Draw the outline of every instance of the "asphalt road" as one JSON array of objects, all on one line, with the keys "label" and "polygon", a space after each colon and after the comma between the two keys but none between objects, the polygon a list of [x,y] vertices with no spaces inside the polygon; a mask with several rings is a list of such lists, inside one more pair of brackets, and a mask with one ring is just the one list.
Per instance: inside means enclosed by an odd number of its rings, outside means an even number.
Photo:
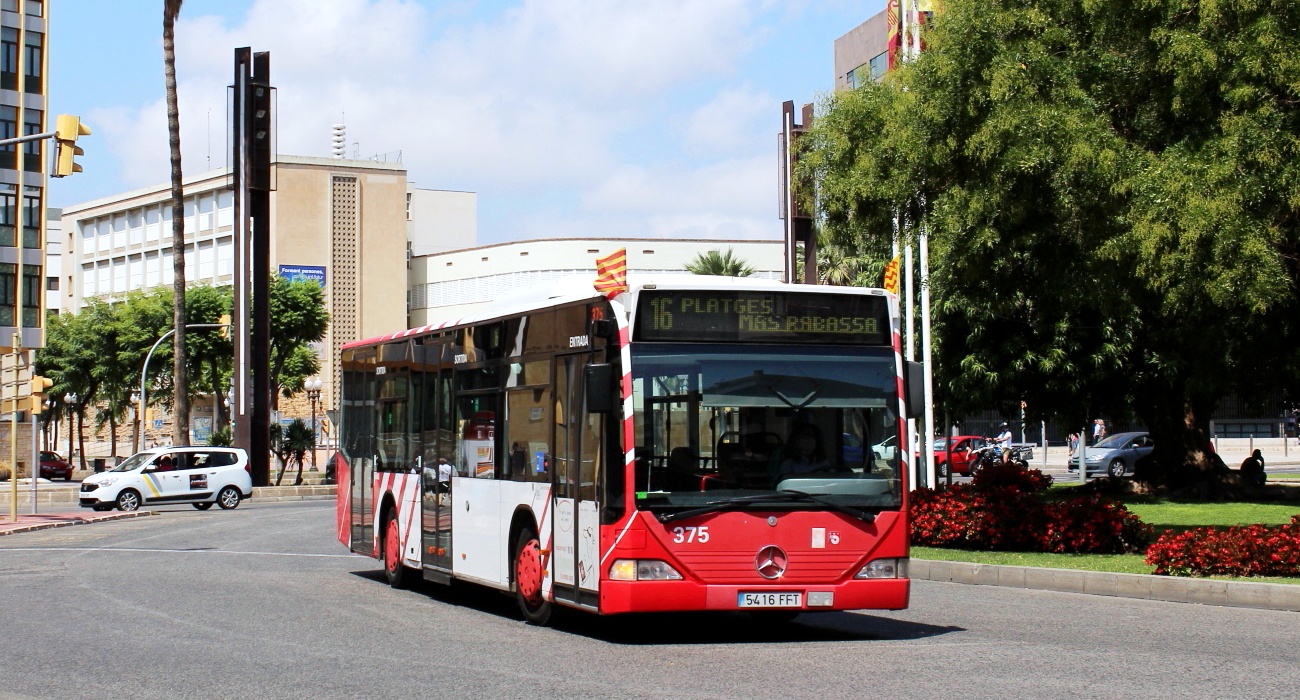
[{"label": "asphalt road", "polygon": [[762,627],[739,615],[674,615],[626,618],[569,617],[553,628],[530,628],[516,617],[512,602],[498,594],[467,588],[397,591],[383,584],[377,561],[346,554],[334,539],[332,502],[250,503],[232,511],[168,508],[159,516],[11,535],[0,543],[0,699],[115,697],[146,698],[717,698],[756,699],[896,697],[903,698],[1288,698],[1300,695],[1300,614],[916,581],[909,611],[806,615],[784,628]]}]

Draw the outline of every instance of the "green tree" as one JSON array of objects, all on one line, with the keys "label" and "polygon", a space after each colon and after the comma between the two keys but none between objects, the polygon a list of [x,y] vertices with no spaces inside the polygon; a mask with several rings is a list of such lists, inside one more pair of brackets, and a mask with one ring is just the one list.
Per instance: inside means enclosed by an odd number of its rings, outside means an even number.
[{"label": "green tree", "polygon": [[175,419],[173,430],[173,444],[179,446],[189,445],[189,424],[190,406],[187,380],[186,337],[187,318],[185,301],[186,283],[183,186],[178,99],[175,60],[174,27],[184,0],[164,0],[163,36],[166,100],[169,140],[173,252],[173,327],[175,331],[173,361],[173,399]]},{"label": "green tree", "polygon": [[1032,417],[1060,417],[1082,426],[1089,415],[1135,413],[1156,437],[1157,453],[1137,474],[1144,481],[1177,487],[1219,479],[1205,430],[1210,410],[1219,397],[1278,381],[1294,392],[1297,364],[1297,283],[1300,255],[1300,6],[1280,0],[1088,0],[1015,0],[998,3],[950,0],[927,36],[928,52],[881,83],[829,97],[800,164],[818,181],[818,201],[830,239],[882,250],[898,217],[906,240],[924,228],[930,238],[938,384],[950,410],[1028,403]]},{"label": "green tree", "polygon": [[685,265],[685,269],[693,274],[744,277],[752,275],[755,271],[744,260],[734,255],[733,250],[729,248],[725,253],[720,253],[717,249],[698,254],[696,258]]},{"label": "green tree", "polygon": [[280,394],[287,397],[301,390],[305,379],[320,372],[321,368],[317,353],[309,346],[324,339],[329,323],[329,315],[326,310],[322,288],[317,283],[307,280],[292,281],[275,275],[270,284],[271,341],[270,345],[272,393],[277,407]]}]

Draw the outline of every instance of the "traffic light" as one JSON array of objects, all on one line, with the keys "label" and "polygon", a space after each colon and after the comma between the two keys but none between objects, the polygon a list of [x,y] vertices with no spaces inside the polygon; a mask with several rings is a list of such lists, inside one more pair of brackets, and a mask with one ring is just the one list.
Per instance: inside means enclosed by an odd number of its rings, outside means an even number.
[{"label": "traffic light", "polygon": [[27,410],[33,414],[40,414],[44,409],[47,390],[53,385],[53,381],[49,378],[37,375],[32,375],[30,382],[29,403]]},{"label": "traffic light", "polygon": [[232,335],[232,326],[231,328],[232,318],[230,314],[222,314],[220,317],[219,322],[222,326],[220,333],[223,339],[230,339]]},{"label": "traffic light", "polygon": [[76,172],[82,172],[82,167],[74,161],[75,156],[84,155],[84,150],[76,145],[77,138],[82,135],[90,135],[93,131],[86,125],[81,123],[79,116],[63,114],[57,116],[55,137],[56,141],[56,157],[54,177],[65,177]]}]

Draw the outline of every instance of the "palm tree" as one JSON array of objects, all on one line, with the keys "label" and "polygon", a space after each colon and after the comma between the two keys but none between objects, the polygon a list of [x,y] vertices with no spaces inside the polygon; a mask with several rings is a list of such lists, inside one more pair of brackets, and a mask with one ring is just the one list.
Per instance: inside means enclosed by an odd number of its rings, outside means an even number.
[{"label": "palm tree", "polygon": [[189,427],[190,406],[186,376],[185,328],[186,324],[185,294],[186,286],[185,262],[184,213],[179,118],[175,63],[174,26],[184,0],[164,0],[163,39],[171,172],[170,176],[171,188],[174,282],[173,312],[175,335],[173,342],[174,411],[173,444],[177,446],[189,446]]},{"label": "palm tree", "polygon": [[276,481],[276,486],[280,485],[286,467],[290,461],[297,464],[297,475],[294,485],[301,485],[306,453],[315,447],[314,435],[311,430],[301,418],[296,418],[282,429],[277,425],[271,427],[272,443],[280,460],[281,466]]},{"label": "palm tree", "polygon": [[857,283],[863,262],[861,258],[853,255],[846,249],[840,246],[832,244],[824,244],[817,249],[819,281],[822,285],[851,286]]},{"label": "palm tree", "polygon": [[733,250],[729,248],[725,254],[721,254],[718,250],[711,250],[697,255],[695,259],[685,265],[685,269],[693,274],[744,277],[752,275],[755,271],[746,262],[735,256]]}]

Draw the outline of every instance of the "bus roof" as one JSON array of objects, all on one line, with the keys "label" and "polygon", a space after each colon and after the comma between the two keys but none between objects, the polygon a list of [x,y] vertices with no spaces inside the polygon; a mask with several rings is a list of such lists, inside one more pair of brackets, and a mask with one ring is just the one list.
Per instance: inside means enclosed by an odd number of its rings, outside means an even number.
[{"label": "bus roof", "polygon": [[[436,330],[480,323],[513,316],[535,310],[569,303],[595,300],[603,297],[593,286],[596,274],[566,276],[552,283],[549,289],[539,295],[538,290],[529,289],[494,300],[491,306],[479,312],[462,316],[448,317],[419,327],[346,343],[342,349],[375,345],[402,338],[421,335]],[[669,290],[796,291],[808,293],[824,293],[887,296],[888,292],[876,288],[791,284],[776,280],[741,277],[698,275],[686,273],[663,273],[649,274],[629,273],[628,280],[627,306],[629,313],[633,312],[639,293],[644,290]]]}]

